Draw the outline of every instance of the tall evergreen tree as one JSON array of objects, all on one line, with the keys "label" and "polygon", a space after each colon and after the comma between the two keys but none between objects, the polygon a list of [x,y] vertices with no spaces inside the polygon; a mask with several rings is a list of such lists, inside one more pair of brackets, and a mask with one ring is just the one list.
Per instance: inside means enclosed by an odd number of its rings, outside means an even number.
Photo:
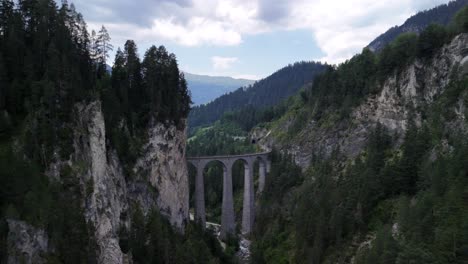
[{"label": "tall evergreen tree", "polygon": [[12,17],[13,16],[13,12],[14,4],[12,0],[1,0],[0,3],[0,36],[4,36],[8,31],[9,21]]},{"label": "tall evergreen tree", "polygon": [[128,97],[130,107],[135,110],[135,114],[129,115],[129,126],[131,130],[132,134],[134,134],[135,126],[141,126],[144,121],[144,114],[148,108],[148,98],[143,87],[141,63],[138,55],[138,51],[137,46],[133,40],[127,40],[124,47],[124,53],[126,73],[125,84],[127,88],[128,92],[129,98]]},{"label": "tall evergreen tree", "polygon": [[94,29],[91,31],[90,38],[90,44],[89,48],[90,58],[94,61],[96,61],[98,57],[97,35],[95,30]]},{"label": "tall evergreen tree", "polygon": [[159,66],[159,57],[158,50],[155,46],[151,46],[146,52],[142,64],[142,70],[145,89],[146,94],[149,96],[150,104],[150,111],[158,115],[162,101],[162,95],[160,87],[159,87],[161,80],[160,76],[162,73]]},{"label": "tall evergreen tree", "polygon": [[106,65],[107,60],[109,57],[109,51],[110,53],[113,49],[113,45],[110,43],[111,39],[111,38],[107,30],[103,25],[99,31],[98,30],[96,41],[97,61],[98,63],[102,65]]}]

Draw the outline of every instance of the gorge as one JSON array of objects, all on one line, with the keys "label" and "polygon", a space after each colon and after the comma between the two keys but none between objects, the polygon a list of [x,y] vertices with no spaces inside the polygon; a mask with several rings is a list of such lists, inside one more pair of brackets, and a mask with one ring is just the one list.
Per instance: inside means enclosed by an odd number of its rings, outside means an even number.
[{"label": "gorge", "polygon": [[[122,48],[113,49],[111,37],[105,26],[90,32],[83,16],[67,0],[59,4],[52,0],[0,0],[0,263],[123,263],[347,263],[351,264],[386,263],[468,263],[468,8],[466,0],[458,0],[415,15],[402,26],[391,29],[357,54],[337,65],[308,61],[291,64],[256,82],[240,80],[247,85],[205,104],[193,107],[186,77],[178,65],[185,65],[164,46],[149,45],[141,55],[135,40],[125,40]],[[197,3],[162,2],[157,7],[178,9],[180,17]],[[217,57],[217,71],[242,62],[236,57]],[[193,34],[187,34],[193,42],[186,43],[197,57],[208,51],[192,47],[197,44]],[[187,56],[183,49],[167,40],[169,48]]]}]

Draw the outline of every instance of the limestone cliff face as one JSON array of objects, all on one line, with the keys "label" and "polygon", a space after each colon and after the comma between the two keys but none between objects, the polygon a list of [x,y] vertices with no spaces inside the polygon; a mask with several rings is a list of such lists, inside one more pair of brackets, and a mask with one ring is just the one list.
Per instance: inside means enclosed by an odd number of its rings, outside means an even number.
[{"label": "limestone cliff face", "polygon": [[144,146],[133,170],[133,175],[125,175],[123,168],[116,151],[109,147],[109,142],[106,136],[105,121],[100,102],[96,101],[86,105],[77,105],[75,113],[74,152],[69,160],[55,163],[47,173],[54,180],[60,180],[60,171],[66,167],[70,167],[74,176],[79,178],[83,199],[82,203],[85,210],[85,218],[95,226],[95,237],[99,250],[99,263],[125,263],[131,257],[124,254],[120,249],[118,231],[122,228],[129,228],[132,209],[134,205],[140,206],[145,214],[154,208],[158,208],[170,221],[176,228],[183,232],[184,223],[188,218],[189,203],[188,178],[185,156],[186,139],[185,130],[179,129],[173,125],[165,125],[158,123],[151,124],[148,130],[148,143]]},{"label": "limestone cliff face", "polygon": [[185,158],[186,130],[179,130],[174,126],[167,127],[162,124],[153,124],[149,132],[149,141],[146,145],[144,155],[138,160],[134,169],[135,173],[147,179],[150,183],[157,191],[157,204],[163,214],[167,216],[171,223],[179,229],[183,229],[184,223],[188,218],[189,204],[189,192],[188,173]]},{"label": "limestone cliff face", "polygon": [[106,146],[106,139],[104,117],[101,110],[101,105],[98,101],[87,105],[81,105],[77,107],[77,118],[78,122],[75,134],[75,152],[71,162],[72,167],[76,173],[81,179],[83,190],[86,196],[83,205],[85,209],[85,218],[93,223],[95,227],[95,237],[100,250],[99,255],[99,263],[122,263],[124,257],[119,246],[118,231],[121,225],[126,225],[122,221],[121,215],[127,214],[128,206],[128,201],[129,197],[126,187],[126,183],[119,160],[114,152],[108,150]]},{"label": "limestone cliff face", "polygon": [[[313,155],[318,154],[327,156],[331,154],[333,150],[338,149],[348,158],[354,157],[360,153],[365,145],[372,127],[380,123],[397,137],[397,141],[402,139],[412,111],[417,124],[421,121],[421,114],[418,109],[431,104],[446,88],[454,74],[462,75],[468,73],[468,34],[461,34],[453,39],[450,43],[446,45],[427,62],[417,60],[402,71],[391,76],[382,84],[381,91],[378,95],[368,98],[359,106],[352,111],[350,120],[331,122],[327,125],[320,125],[311,120],[300,133],[292,139],[282,140],[276,136],[279,131],[286,131],[293,122],[289,118],[285,118],[273,127],[269,129],[257,129],[251,134],[258,139],[261,146],[266,149],[274,147],[293,155],[297,163],[304,168],[308,166]],[[464,109],[463,102],[460,102],[460,112]]]},{"label": "limestone cliff face", "polygon": [[10,264],[22,263],[27,264],[39,264],[46,263],[46,259],[43,258],[43,254],[54,250],[49,245],[47,235],[44,230],[35,228],[24,222],[9,219],[7,220],[9,231],[7,240],[9,245],[8,250],[8,258],[7,263]]},{"label": "limestone cliff face", "polygon": [[[119,158],[106,136],[105,118],[99,100],[88,104],[79,104],[75,106],[74,117],[73,152],[68,160],[60,160],[50,165],[46,173],[52,181],[62,182],[61,176],[66,169],[68,177],[74,177],[78,179],[85,219],[88,223],[92,223],[95,229],[94,235],[98,248],[98,263],[109,264],[129,263],[131,257],[123,253],[119,245],[119,230],[130,228],[132,208],[137,205],[146,213],[155,208],[159,209],[179,231],[183,232],[185,223],[189,216],[189,190],[188,177],[185,157],[186,139],[185,130],[172,125],[153,122],[149,126],[146,145],[140,150],[141,156],[134,165],[132,176],[126,174]],[[47,234],[42,230],[37,230],[25,223],[11,220],[8,224],[10,229],[8,240],[10,250],[8,263],[46,263],[39,257],[43,253],[51,252],[53,245],[48,245]]]}]

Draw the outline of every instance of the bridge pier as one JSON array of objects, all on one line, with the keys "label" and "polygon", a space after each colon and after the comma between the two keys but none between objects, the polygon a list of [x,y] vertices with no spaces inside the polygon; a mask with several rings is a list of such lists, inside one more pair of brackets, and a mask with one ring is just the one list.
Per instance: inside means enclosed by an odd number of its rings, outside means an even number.
[{"label": "bridge pier", "polygon": [[248,160],[244,165],[244,186],[243,205],[242,228],[242,234],[248,234],[252,231],[253,227],[254,220],[255,214],[255,208],[254,185],[253,178],[254,164],[254,160]]},{"label": "bridge pier", "polygon": [[234,234],[235,230],[235,223],[233,199],[232,173],[232,163],[227,163],[223,168],[223,194],[222,205],[221,228],[221,239],[226,239],[229,234]]},{"label": "bridge pier", "polygon": [[203,176],[204,170],[204,164],[196,166],[197,175],[196,173],[195,190],[195,219],[202,227],[204,230],[206,223],[205,201],[204,194],[204,174]]},{"label": "bridge pier", "polygon": [[258,193],[259,193],[263,192],[265,184],[266,172],[266,166],[264,161],[260,161],[259,164],[259,180]]}]

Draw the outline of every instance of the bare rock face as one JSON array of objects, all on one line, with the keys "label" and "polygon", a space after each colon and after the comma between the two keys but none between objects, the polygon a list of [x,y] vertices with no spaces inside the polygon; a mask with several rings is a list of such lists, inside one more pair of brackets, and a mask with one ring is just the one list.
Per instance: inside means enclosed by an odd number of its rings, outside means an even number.
[{"label": "bare rock face", "polygon": [[460,74],[464,76],[464,75],[468,75],[468,55],[466,55],[463,59],[460,64]]},{"label": "bare rock face", "polygon": [[187,169],[185,158],[186,138],[184,129],[179,129],[173,125],[166,125],[159,123],[153,123],[148,131],[148,142],[141,151],[142,155],[137,161],[133,170],[133,175],[125,175],[121,162],[115,150],[109,148],[109,144],[106,134],[105,121],[100,102],[96,101],[86,105],[82,104],[77,105],[75,113],[74,151],[69,160],[57,162],[51,165],[47,173],[51,180],[60,180],[60,171],[69,166],[74,175],[78,177],[83,197],[82,203],[86,220],[94,225],[95,229],[94,235],[98,246],[98,263],[109,264],[129,263],[131,256],[125,254],[119,246],[119,229],[130,229],[132,207],[136,205],[140,206],[145,214],[156,208],[160,210],[180,232],[184,232],[184,225],[189,216],[189,189]]},{"label": "bare rock face", "polygon": [[166,216],[173,225],[183,231],[184,223],[189,218],[189,188],[187,167],[185,159],[186,131],[177,129],[177,127],[172,125],[168,127],[163,124],[158,123],[153,125],[149,131],[149,141],[145,147],[145,154],[138,160],[134,169],[137,175],[143,175],[157,191],[157,204],[162,214]]},{"label": "bare rock face", "polygon": [[28,224],[22,221],[12,220],[7,220],[9,231],[7,240],[9,245],[8,250],[8,258],[7,263],[10,264],[22,263],[27,264],[37,264],[46,263],[46,260],[41,256],[45,253],[50,251],[48,241],[48,237],[44,230],[35,228]]},{"label": "bare rock face", "polygon": [[122,263],[124,256],[119,247],[118,230],[125,223],[121,223],[120,215],[128,210],[128,203],[125,178],[122,172],[122,169],[116,154],[107,150],[106,145],[105,125],[100,102],[94,102],[85,106],[81,105],[77,107],[78,127],[77,132],[75,132],[75,153],[71,163],[73,169],[80,178],[83,187],[83,191],[86,195],[85,201],[83,201],[85,210],[85,218],[94,224],[95,228],[95,236],[99,250],[99,263]]},{"label": "bare rock face", "polygon": [[[461,34],[455,38],[438,53],[432,59],[429,63],[424,63],[420,61],[416,61],[408,67],[400,74],[388,78],[384,84],[381,92],[378,96],[368,99],[367,102],[354,111],[353,117],[362,122],[368,121],[381,123],[390,130],[402,134],[406,129],[408,119],[410,110],[422,106],[431,104],[436,96],[440,95],[445,89],[449,83],[455,68],[462,69],[463,64],[463,60],[468,53],[468,34]],[[417,122],[420,117],[416,116]]]},{"label": "bare rock face", "polygon": [[[326,124],[319,125],[312,121],[292,139],[284,140],[274,136],[283,131],[287,131],[290,120],[284,120],[268,131],[255,131],[262,135],[259,144],[266,149],[270,149],[274,146],[284,152],[293,155],[297,164],[304,168],[308,167],[313,155],[330,156],[333,151],[338,150],[347,158],[352,158],[361,153],[373,128],[378,123],[382,124],[392,135],[396,135],[397,142],[401,142],[410,119],[415,120],[418,126],[421,122],[421,115],[418,109],[432,103],[438,95],[444,92],[451,79],[453,74],[468,74],[468,34],[460,34],[444,47],[429,61],[424,62],[417,60],[400,72],[391,76],[384,82],[378,95],[370,97],[359,106],[352,111],[350,120],[342,121],[331,121]],[[459,111],[464,111],[463,101]]]}]

